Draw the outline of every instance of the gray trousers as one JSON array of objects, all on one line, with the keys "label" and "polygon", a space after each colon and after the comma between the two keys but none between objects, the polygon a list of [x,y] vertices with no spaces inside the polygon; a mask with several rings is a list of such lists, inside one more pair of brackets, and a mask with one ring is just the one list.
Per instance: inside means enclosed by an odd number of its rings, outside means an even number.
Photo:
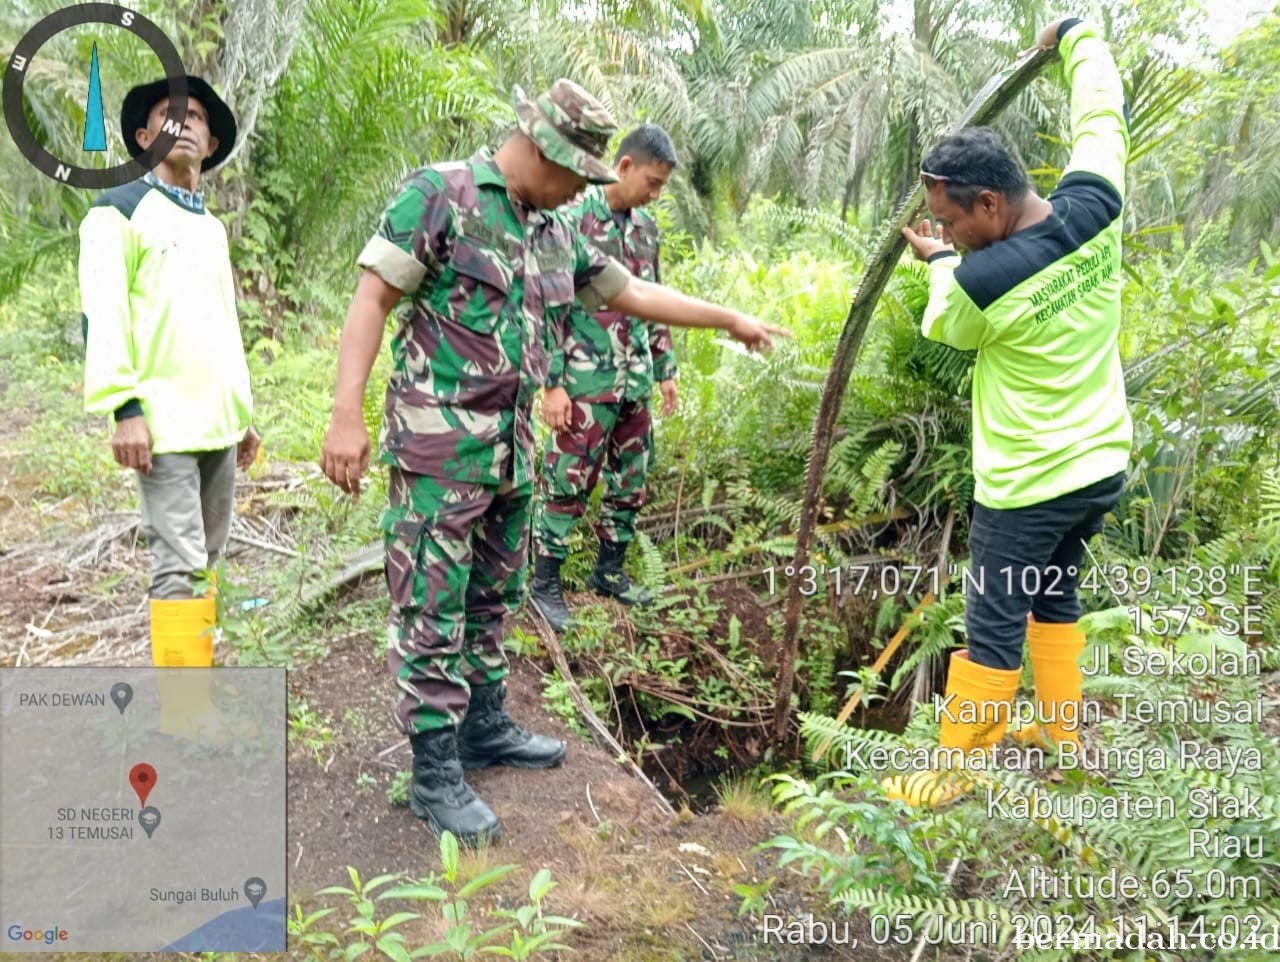
[{"label": "gray trousers", "polygon": [[216,451],[153,455],[150,475],[137,474],[140,490],[142,527],[152,555],[150,597],[156,599],[183,599],[193,597],[192,573],[212,568],[226,546],[232,517],[236,462],[236,447]]}]

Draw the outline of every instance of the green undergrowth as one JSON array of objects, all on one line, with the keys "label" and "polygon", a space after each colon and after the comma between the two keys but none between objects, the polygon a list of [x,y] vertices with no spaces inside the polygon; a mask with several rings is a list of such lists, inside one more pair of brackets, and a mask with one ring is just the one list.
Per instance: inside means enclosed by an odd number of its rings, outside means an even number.
[{"label": "green undergrowth", "polygon": [[[309,962],[324,960],[353,960],[370,951],[395,962],[424,958],[470,959],[485,955],[521,960],[545,958],[571,947],[565,943],[582,922],[546,911],[543,900],[557,886],[547,868],[536,871],[519,897],[494,897],[503,880],[520,869],[516,864],[483,865],[464,858],[455,836],[445,831],[439,841],[440,870],[416,879],[392,874],[363,880],[355,868],[348,868],[350,886],[335,885],[320,890],[313,901],[295,905],[287,926],[294,945]],[[338,905],[312,909],[312,902],[337,898]],[[423,936],[424,928],[436,934]]]}]

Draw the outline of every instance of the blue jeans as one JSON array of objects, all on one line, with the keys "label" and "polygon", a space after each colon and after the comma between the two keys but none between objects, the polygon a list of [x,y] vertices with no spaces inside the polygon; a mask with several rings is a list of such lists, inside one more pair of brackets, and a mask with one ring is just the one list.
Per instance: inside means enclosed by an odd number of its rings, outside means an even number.
[{"label": "blue jeans", "polygon": [[1044,623],[1074,623],[1083,612],[1076,592],[1086,541],[1102,530],[1104,515],[1116,505],[1124,487],[1124,472],[1044,502],[1015,509],[993,509],[976,503],[970,525],[971,578],[966,587],[966,623],[969,657],[975,664],[1007,670],[1021,667],[1028,612]]}]

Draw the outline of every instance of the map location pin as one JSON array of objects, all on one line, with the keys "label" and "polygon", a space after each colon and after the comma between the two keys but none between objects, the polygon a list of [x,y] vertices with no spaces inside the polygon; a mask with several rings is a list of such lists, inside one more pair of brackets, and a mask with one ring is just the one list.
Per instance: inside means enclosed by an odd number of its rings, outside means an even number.
[{"label": "map location pin", "polygon": [[266,892],[266,884],[261,878],[255,877],[249,877],[244,884],[244,891],[255,910]]},{"label": "map location pin", "polygon": [[155,770],[150,764],[140,763],[132,767],[129,774],[129,781],[138,796],[140,805],[145,806],[147,797],[154,786],[157,778]]},{"label": "map location pin", "polygon": [[112,686],[110,690],[110,696],[112,700],[118,708],[122,715],[133,697],[133,689],[128,683],[120,682]]},{"label": "map location pin", "polygon": [[140,811],[138,819],[143,829],[146,831],[148,838],[151,838],[153,833],[158,826],[161,820],[161,816],[159,810],[152,806],[148,806]]}]

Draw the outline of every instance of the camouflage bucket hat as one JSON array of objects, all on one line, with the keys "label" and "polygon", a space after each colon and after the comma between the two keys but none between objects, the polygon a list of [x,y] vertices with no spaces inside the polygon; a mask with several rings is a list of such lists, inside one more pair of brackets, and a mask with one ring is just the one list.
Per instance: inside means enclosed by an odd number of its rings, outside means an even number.
[{"label": "camouflage bucket hat", "polygon": [[580,86],[566,79],[559,79],[535,101],[529,99],[518,85],[513,88],[513,99],[520,130],[534,141],[549,160],[584,176],[592,183],[615,183],[619,178],[602,159],[617,125],[605,107]]}]

